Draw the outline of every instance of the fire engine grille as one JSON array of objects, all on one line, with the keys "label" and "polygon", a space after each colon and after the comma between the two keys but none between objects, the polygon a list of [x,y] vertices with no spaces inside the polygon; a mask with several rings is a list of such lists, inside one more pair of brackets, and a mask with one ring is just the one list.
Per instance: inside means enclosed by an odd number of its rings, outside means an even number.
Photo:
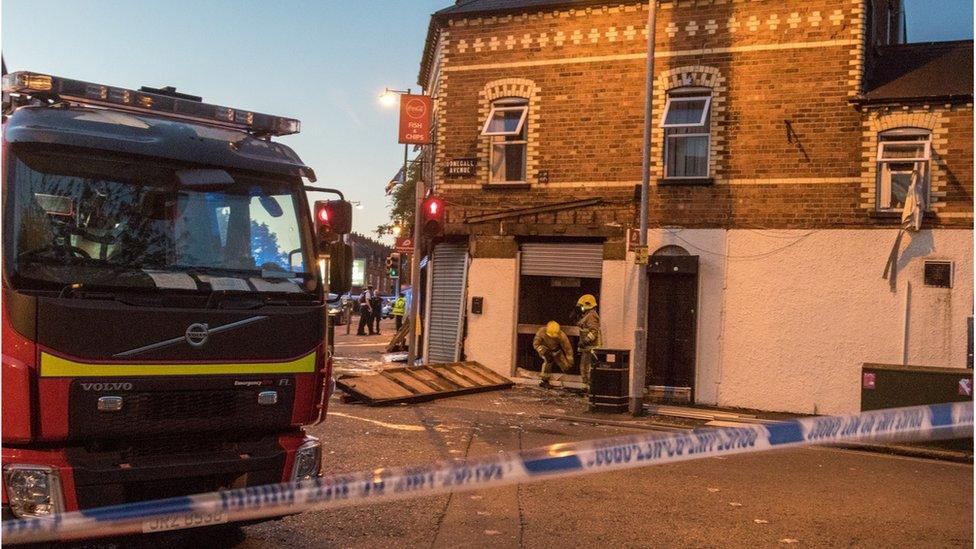
[{"label": "fire engine grille", "polygon": [[70,447],[66,450],[73,469],[77,502],[82,509],[213,491],[225,488],[262,485],[281,481],[286,456],[275,434],[237,439],[233,435],[193,434],[145,439],[92,442],[82,446]]},{"label": "fire engine grille", "polygon": [[[283,387],[245,387],[184,390],[165,389],[161,390],[99,391],[85,390],[77,380],[72,385],[69,400],[69,436],[76,439],[142,438],[176,433],[254,431],[281,429],[290,425],[293,396],[291,385]],[[98,411],[98,399],[105,396],[122,397],[122,407],[116,411]],[[277,403],[259,405],[258,394],[266,390],[277,391]],[[133,387],[140,388],[141,383],[133,382]]]}]

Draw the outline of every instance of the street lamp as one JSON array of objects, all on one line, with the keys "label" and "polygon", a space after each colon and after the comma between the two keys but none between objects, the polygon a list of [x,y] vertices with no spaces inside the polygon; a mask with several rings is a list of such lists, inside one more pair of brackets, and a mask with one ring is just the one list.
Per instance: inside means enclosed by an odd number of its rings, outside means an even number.
[{"label": "street lamp", "polygon": [[[414,366],[417,356],[417,325],[419,318],[420,266],[419,268],[420,256],[421,226],[420,220],[422,203],[425,197],[425,187],[419,177],[415,185],[415,206],[413,251],[411,255],[410,273],[411,277],[411,294],[409,315],[407,344],[408,348],[408,366]],[[387,88],[380,96],[380,103],[391,108],[395,104],[398,96],[411,94],[411,89],[401,90]],[[408,159],[408,144],[404,144],[403,169],[403,183],[407,181]],[[400,278],[397,278],[396,296],[400,294]]]},{"label": "street lamp", "polygon": [[392,107],[397,104],[398,97],[398,93],[393,90],[387,88],[384,92],[379,95],[379,100],[382,105],[386,107]]}]

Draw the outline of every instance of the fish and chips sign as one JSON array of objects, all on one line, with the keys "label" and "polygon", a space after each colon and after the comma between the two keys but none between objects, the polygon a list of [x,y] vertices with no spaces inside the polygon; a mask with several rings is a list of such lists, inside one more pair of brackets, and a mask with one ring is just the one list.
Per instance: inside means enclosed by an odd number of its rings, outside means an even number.
[{"label": "fish and chips sign", "polygon": [[431,141],[431,122],[432,102],[429,96],[422,95],[402,94],[400,100],[399,144],[429,145]]}]

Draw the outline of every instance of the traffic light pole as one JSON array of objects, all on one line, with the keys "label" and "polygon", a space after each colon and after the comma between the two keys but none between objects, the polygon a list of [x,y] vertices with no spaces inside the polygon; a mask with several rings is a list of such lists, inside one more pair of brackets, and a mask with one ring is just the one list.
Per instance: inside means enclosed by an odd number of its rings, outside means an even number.
[{"label": "traffic light pole", "polygon": [[411,255],[411,289],[410,312],[410,321],[408,325],[408,366],[413,366],[417,358],[417,325],[419,321],[420,291],[420,259],[422,232],[422,205],[425,193],[425,185],[421,177],[416,180],[416,186],[413,251]]}]

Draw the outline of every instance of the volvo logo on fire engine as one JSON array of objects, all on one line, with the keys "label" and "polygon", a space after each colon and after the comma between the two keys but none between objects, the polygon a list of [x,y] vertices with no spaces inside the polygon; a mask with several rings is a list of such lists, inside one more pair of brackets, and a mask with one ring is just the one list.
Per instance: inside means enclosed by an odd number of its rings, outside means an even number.
[{"label": "volvo logo on fire engine", "polygon": [[184,337],[188,344],[194,347],[201,347],[206,343],[209,337],[209,328],[207,324],[203,323],[194,323],[187,328]]},{"label": "volvo logo on fire engine", "polygon": [[84,391],[101,391],[132,390],[134,385],[130,382],[112,382],[90,383],[83,383],[79,384]]},{"label": "volvo logo on fire engine", "polygon": [[216,334],[268,319],[268,316],[256,316],[218,326],[212,327],[205,323],[194,323],[187,328],[182,336],[173,338],[117,353],[113,357],[125,357],[160,349],[184,342],[195,348],[203,346],[208,340],[211,335]]}]

